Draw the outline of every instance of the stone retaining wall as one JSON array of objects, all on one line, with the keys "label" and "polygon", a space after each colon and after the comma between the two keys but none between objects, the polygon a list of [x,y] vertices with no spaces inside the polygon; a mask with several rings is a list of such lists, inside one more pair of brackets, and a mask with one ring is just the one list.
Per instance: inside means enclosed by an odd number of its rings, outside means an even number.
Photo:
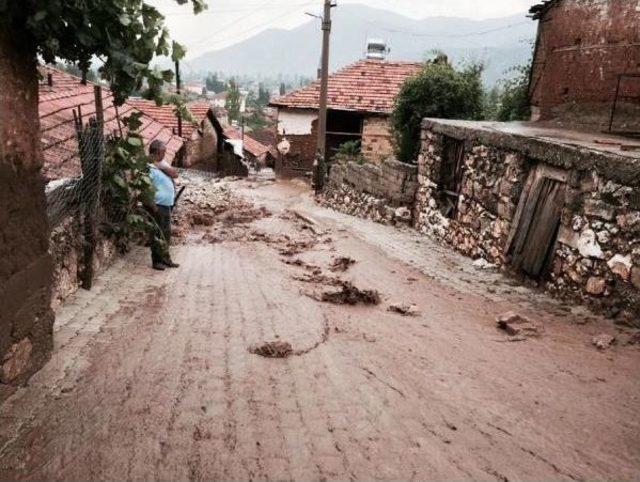
[{"label": "stone retaining wall", "polygon": [[[559,297],[583,301],[620,320],[640,323],[640,170],[635,160],[593,150],[580,149],[534,138],[525,138],[469,126],[456,126],[446,122],[430,121],[424,124],[415,209],[415,227],[421,231],[439,237],[461,252],[474,258],[481,258],[509,270],[511,261],[507,247],[518,226],[517,211],[527,181],[533,173],[547,170],[560,173],[565,181],[559,231],[541,283],[549,291]],[[449,138],[464,143],[461,186],[457,212],[453,219],[443,217],[440,180],[444,146]]]},{"label": "stone retaining wall", "polygon": [[385,223],[410,223],[412,216],[412,208],[417,188],[417,167],[390,159],[383,161],[379,164],[361,163],[350,161],[339,162],[333,165],[330,171],[326,188],[321,203],[345,213]]}]

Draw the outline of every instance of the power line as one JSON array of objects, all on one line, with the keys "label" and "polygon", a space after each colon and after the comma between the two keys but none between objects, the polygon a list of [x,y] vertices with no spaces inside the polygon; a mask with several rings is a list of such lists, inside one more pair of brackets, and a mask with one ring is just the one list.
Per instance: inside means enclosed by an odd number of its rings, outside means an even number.
[{"label": "power line", "polygon": [[[198,47],[213,40],[212,46],[220,43],[220,41],[215,41],[220,35],[236,25],[240,19],[235,19],[222,27],[212,36],[208,36],[188,46],[192,48]],[[234,32],[234,36],[240,36],[246,33],[248,33],[260,27],[268,27],[273,23],[285,17],[297,12],[292,12],[290,8],[287,7],[287,11],[268,20],[252,26],[239,32]],[[316,2],[309,1],[304,4],[299,5],[301,6],[308,6]],[[260,13],[257,9],[250,17]],[[264,4],[270,3],[270,0],[269,1]]]},{"label": "power line", "polygon": [[416,37],[447,38],[464,38],[474,36],[480,36],[496,32],[510,29],[522,25],[532,23],[528,20],[510,24],[504,26],[486,30],[459,34],[433,33],[419,32],[415,32],[399,29],[381,27],[375,23],[358,15],[357,15],[350,11],[344,11],[349,15],[371,25],[375,26],[377,30]]}]

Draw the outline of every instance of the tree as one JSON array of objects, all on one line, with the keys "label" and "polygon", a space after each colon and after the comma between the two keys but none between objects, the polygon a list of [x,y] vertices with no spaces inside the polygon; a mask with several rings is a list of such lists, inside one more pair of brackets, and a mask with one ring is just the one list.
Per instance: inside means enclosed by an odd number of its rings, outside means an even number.
[{"label": "tree", "polygon": [[529,93],[529,83],[531,68],[531,63],[514,67],[511,71],[514,75],[510,78],[501,82],[503,90],[500,100],[500,104],[497,110],[497,120],[506,122],[510,121],[529,120],[531,116]]},{"label": "tree", "polygon": [[226,91],[226,86],[225,82],[219,79],[217,74],[213,73],[208,75],[205,80],[205,83],[207,90],[216,94]]},{"label": "tree", "polygon": [[[23,381],[32,372],[44,363],[51,349],[53,316],[50,306],[52,263],[48,253],[49,233],[46,215],[46,200],[40,173],[43,162],[38,110],[38,59],[53,64],[58,60],[75,63],[86,73],[94,56],[105,62],[99,70],[101,77],[109,82],[117,102],[123,102],[132,90],[145,87],[145,95],[158,99],[163,82],[173,79],[171,72],[149,67],[154,56],[172,54],[174,60],[184,56],[184,49],[174,42],[171,46],[161,13],[143,0],[0,0],[0,183],[0,204],[2,208],[0,227],[0,260],[0,285],[14,288],[6,293],[13,297],[10,306],[0,312],[0,360],[4,358],[12,343],[29,342],[32,346],[28,372],[16,381]],[[204,0],[191,0],[195,13],[205,8]],[[29,279],[29,289],[19,289],[18,281]],[[186,4],[189,0],[175,0],[180,4]]]},{"label": "tree", "polygon": [[286,93],[286,86],[284,82],[282,82],[280,83],[279,94],[280,96],[284,96]]},{"label": "tree", "polygon": [[241,94],[237,84],[235,80],[231,78],[229,90],[227,91],[226,104],[226,108],[229,114],[229,120],[239,120],[241,111]]},{"label": "tree", "polygon": [[270,94],[268,90],[263,87],[263,84],[260,84],[259,87],[257,99],[257,104],[262,107],[267,106],[270,100]]},{"label": "tree", "polygon": [[396,153],[400,161],[412,163],[416,162],[419,151],[421,122],[425,117],[467,119],[481,119],[483,105],[482,66],[473,64],[457,70],[448,63],[438,60],[434,63],[427,63],[419,74],[407,80],[399,93],[392,117],[392,122],[396,144]]}]

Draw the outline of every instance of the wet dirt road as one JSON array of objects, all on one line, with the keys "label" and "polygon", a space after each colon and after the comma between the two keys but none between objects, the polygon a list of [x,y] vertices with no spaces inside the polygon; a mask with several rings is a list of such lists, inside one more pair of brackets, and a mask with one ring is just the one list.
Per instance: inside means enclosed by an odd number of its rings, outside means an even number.
[{"label": "wet dirt road", "polygon": [[[591,319],[583,326],[584,312],[571,313],[543,296],[509,285],[498,275],[473,269],[469,261],[409,232],[401,232],[316,207],[297,185],[238,183],[233,189],[272,214],[237,228],[248,236],[231,239],[189,238],[174,250],[181,269],[159,273],[149,270],[146,251],[135,251],[101,277],[92,293],[81,292],[57,314],[54,355],[44,369],[0,407],[0,479],[115,480],[309,480],[313,479],[360,480],[537,480],[638,479],[640,472],[640,349],[628,345],[600,352],[591,346],[591,336],[614,328],[603,320]],[[357,288],[378,290],[383,301],[377,306],[341,306],[316,300],[329,288],[322,280],[349,279]],[[495,316],[512,309],[544,323],[543,336],[513,343],[495,328]],[[249,352],[250,346],[270,341],[289,342],[296,354],[286,359],[267,359]],[[386,311],[392,302],[415,303],[420,315],[407,317]],[[330,272],[329,265],[339,255],[358,261],[344,273]],[[313,220],[310,225],[285,207]]]}]

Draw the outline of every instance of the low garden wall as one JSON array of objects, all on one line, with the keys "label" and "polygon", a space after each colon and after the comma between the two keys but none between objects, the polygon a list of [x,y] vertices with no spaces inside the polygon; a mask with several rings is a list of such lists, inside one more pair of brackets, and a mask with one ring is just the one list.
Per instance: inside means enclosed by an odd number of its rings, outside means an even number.
[{"label": "low garden wall", "polygon": [[392,224],[399,223],[410,223],[412,218],[412,207],[418,185],[417,178],[417,166],[405,164],[389,158],[379,164],[364,163],[348,160],[336,163],[331,167],[324,195],[320,202],[324,205],[345,213],[373,220],[379,222]]}]

